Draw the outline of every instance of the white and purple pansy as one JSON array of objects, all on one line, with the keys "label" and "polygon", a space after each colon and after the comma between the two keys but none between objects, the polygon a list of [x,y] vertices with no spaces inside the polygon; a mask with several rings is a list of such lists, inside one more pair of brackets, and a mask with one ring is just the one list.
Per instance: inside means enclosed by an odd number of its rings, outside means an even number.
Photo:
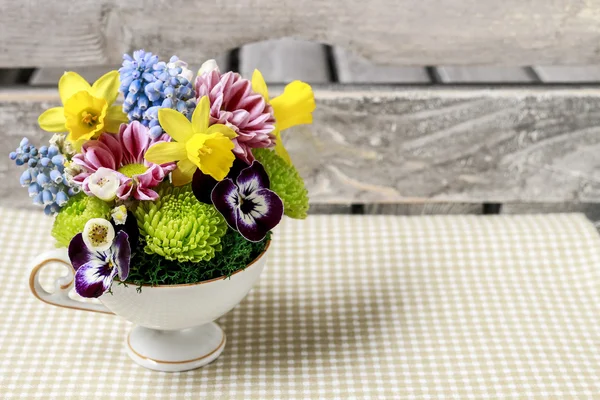
[{"label": "white and purple pansy", "polygon": [[[87,222],[83,233],[77,234],[70,242],[68,251],[70,260],[75,271],[75,290],[80,296],[88,298],[97,298],[110,289],[113,281],[117,275],[121,280],[125,280],[129,274],[131,250],[127,233],[121,230],[115,235],[113,226],[105,220],[106,224],[97,219],[93,219]],[[105,242],[110,242],[108,248]]]},{"label": "white and purple pansy", "polygon": [[268,176],[263,166],[258,161],[254,161],[252,165],[242,170],[235,181],[230,178],[226,178],[218,183],[212,191],[211,196],[212,201],[217,210],[222,214],[230,227],[238,232],[249,241],[258,242],[265,238],[266,234],[278,224],[282,218],[284,209],[282,201],[277,194],[269,189],[270,183]]}]

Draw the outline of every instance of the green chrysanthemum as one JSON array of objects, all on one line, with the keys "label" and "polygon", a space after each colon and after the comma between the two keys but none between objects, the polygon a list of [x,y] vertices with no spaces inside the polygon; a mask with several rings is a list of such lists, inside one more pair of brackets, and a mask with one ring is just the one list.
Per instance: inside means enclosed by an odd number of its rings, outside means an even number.
[{"label": "green chrysanthemum", "polygon": [[135,215],[140,229],[140,233],[145,239],[146,244],[144,251],[150,254],[155,253],[169,260],[188,261],[197,262],[211,260],[222,247],[221,239],[227,230],[227,225],[224,219],[216,209],[211,205],[200,203],[193,194],[190,185],[175,187],[168,184],[163,184],[158,191],[159,197],[155,202],[141,202],[135,211]]},{"label": "green chrysanthemum", "polygon": [[259,148],[251,150],[255,157],[264,167],[270,179],[270,189],[280,196],[284,204],[284,214],[292,218],[301,219],[306,218],[309,207],[308,198],[308,193],[305,187],[303,180],[294,166],[287,163],[274,152],[266,149]]},{"label": "green chrysanthemum", "polygon": [[51,234],[58,241],[57,245],[67,247],[74,236],[79,233],[82,232],[87,221],[93,218],[103,218],[108,219],[110,212],[110,206],[105,202],[95,197],[88,196],[80,192],[77,196],[71,197],[67,203],[59,212],[56,217]]}]

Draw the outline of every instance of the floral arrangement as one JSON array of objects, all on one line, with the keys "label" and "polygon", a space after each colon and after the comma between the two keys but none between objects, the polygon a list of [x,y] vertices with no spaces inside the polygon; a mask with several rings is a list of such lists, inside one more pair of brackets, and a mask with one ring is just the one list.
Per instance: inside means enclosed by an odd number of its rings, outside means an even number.
[{"label": "floral arrangement", "polygon": [[[315,104],[311,86],[301,81],[291,82],[280,96],[270,98],[264,79],[257,70],[250,81],[233,72],[222,73],[213,59],[205,62],[195,76],[186,63],[174,56],[166,63],[151,53],[140,50],[124,57],[122,67],[101,77],[91,85],[75,72],[66,72],[59,81],[58,88],[62,106],[48,109],[40,115],[38,122],[43,130],[54,133],[47,145],[37,148],[26,137],[9,157],[24,168],[19,180],[35,204],[43,207],[45,214],[55,217],[52,232],[58,246],[68,247],[68,253],[75,271],[75,291],[83,297],[98,297],[109,290],[114,281],[144,285],[193,283],[231,274],[247,265],[266,249],[273,228],[280,222],[284,214],[293,218],[305,218],[308,210],[307,191],[281,140],[281,132],[295,125],[311,123]],[[119,93],[123,95],[122,105],[116,103]]]}]

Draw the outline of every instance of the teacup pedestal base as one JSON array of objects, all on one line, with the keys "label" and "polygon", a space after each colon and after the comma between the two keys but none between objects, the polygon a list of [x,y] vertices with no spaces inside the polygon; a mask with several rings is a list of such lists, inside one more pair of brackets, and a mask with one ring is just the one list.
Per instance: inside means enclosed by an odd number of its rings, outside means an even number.
[{"label": "teacup pedestal base", "polygon": [[126,340],[126,347],[129,357],[138,364],[149,369],[166,372],[179,372],[198,368],[210,363],[219,357],[225,347],[226,341],[226,334],[216,323],[212,322],[201,326],[180,330],[158,330],[137,326],[133,327]]}]

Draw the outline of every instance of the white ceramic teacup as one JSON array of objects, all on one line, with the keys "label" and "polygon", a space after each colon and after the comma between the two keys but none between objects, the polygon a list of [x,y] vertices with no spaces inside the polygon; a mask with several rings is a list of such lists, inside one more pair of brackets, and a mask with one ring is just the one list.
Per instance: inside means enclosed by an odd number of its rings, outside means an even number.
[{"label": "white ceramic teacup", "polygon": [[[67,295],[73,286],[74,271],[69,260],[66,248],[47,252],[35,258],[31,264],[32,269],[29,282],[32,293],[39,299],[49,304],[70,308],[118,315],[135,324],[126,340],[126,349],[128,354],[136,363],[153,370],[172,372],[189,370],[203,366],[215,360],[223,351],[226,341],[226,335],[214,321],[232,309],[245,297],[259,277],[266,263],[266,249],[246,268],[235,273],[229,278],[218,278],[193,284],[154,286],[143,286],[138,293],[138,286],[113,283],[112,292],[103,294],[99,299],[102,304],[86,303],[72,299]],[[68,265],[68,274],[56,280],[54,293],[50,293],[43,289],[39,281],[39,272],[52,261]]]}]

